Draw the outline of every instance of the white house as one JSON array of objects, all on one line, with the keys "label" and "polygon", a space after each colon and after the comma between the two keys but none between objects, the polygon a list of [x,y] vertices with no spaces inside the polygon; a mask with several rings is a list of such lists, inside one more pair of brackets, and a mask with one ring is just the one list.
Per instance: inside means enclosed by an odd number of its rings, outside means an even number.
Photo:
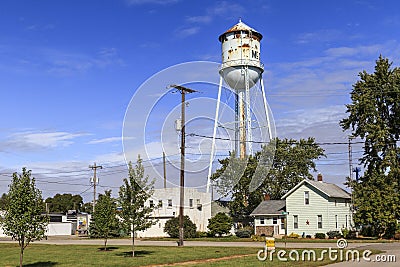
[{"label": "white house", "polygon": [[[146,205],[155,207],[152,216],[157,220],[156,224],[144,231],[137,232],[137,237],[165,237],[169,235],[164,232],[164,227],[166,222],[170,219],[179,215],[180,197],[180,187],[175,188],[155,189],[153,196],[144,204]],[[207,231],[208,219],[211,219],[211,194],[207,193],[201,192],[194,188],[184,188],[184,215],[188,215],[193,223],[195,223],[197,227],[197,231]]]},{"label": "white house", "polygon": [[[267,219],[277,217],[272,223],[272,225],[277,225],[281,222],[280,229],[274,229],[274,235],[283,234],[282,225],[285,227],[284,221],[287,217],[287,234],[295,233],[301,236],[305,236],[309,235],[313,236],[317,233],[326,233],[330,231],[339,231],[344,228],[349,229],[354,227],[351,209],[351,196],[347,191],[334,184],[322,182],[322,175],[318,175],[318,181],[310,180],[303,180],[284,195],[280,201],[284,201],[284,208],[278,207],[274,214],[265,214],[261,211],[270,211],[276,208],[275,201],[263,201],[255,210],[252,214],[255,219],[255,227],[257,231],[257,226],[261,226],[262,218],[264,218],[264,225],[271,225]],[[285,211],[281,215],[277,214],[281,211]]]},{"label": "white house", "polygon": [[285,200],[271,200],[270,201],[268,197],[266,200],[260,203],[257,207],[251,214],[254,218],[255,235],[276,236],[285,234],[285,226],[284,222],[285,218],[284,211],[285,213]]}]

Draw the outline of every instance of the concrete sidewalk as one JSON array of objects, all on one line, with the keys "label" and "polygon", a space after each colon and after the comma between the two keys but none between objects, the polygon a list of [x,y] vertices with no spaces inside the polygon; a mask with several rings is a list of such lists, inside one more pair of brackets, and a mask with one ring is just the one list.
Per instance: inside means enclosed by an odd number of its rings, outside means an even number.
[{"label": "concrete sidewalk", "polygon": [[380,250],[385,252],[378,255],[372,255],[363,260],[362,255],[359,262],[348,261],[344,261],[339,263],[331,264],[328,266],[333,267],[343,267],[347,266],[364,267],[368,267],[377,266],[381,265],[381,267],[391,267],[400,266],[400,242],[394,242],[392,243],[375,243],[367,245],[361,246],[358,248],[371,250],[375,249]]}]

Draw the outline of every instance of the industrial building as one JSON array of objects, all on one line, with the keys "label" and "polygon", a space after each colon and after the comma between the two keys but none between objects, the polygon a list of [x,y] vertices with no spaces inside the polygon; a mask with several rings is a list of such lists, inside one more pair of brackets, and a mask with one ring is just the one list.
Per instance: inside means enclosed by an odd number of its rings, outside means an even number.
[{"label": "industrial building", "polygon": [[[151,198],[144,204],[155,208],[154,209],[152,215],[155,220],[157,220],[156,224],[144,231],[137,232],[137,237],[166,237],[169,235],[164,232],[165,223],[170,219],[179,216],[180,191],[180,187],[175,188],[169,188],[155,189],[155,190]],[[184,188],[184,215],[188,215],[192,222],[196,224],[198,231],[206,232],[207,230],[208,221],[211,217],[211,194],[198,191],[196,188]]]}]

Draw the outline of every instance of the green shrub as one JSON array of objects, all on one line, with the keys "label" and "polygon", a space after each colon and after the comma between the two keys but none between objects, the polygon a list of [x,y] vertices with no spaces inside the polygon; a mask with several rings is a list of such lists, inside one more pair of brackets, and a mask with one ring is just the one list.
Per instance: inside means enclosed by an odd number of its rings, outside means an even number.
[{"label": "green shrub", "polygon": [[[168,234],[171,237],[175,238],[179,237],[179,219],[178,217],[174,217],[167,221],[164,228],[164,232]],[[185,216],[184,217],[184,238],[192,238],[196,236],[196,226],[190,219],[187,215]]]},{"label": "green shrub", "polygon": [[372,227],[370,226],[363,226],[361,229],[361,230],[360,234],[365,237],[370,237],[374,236]]},{"label": "green shrub", "polygon": [[210,235],[206,232],[198,231],[196,231],[196,238],[200,238],[207,237]]},{"label": "green shrub", "polygon": [[315,238],[318,239],[325,239],[326,238],[325,233],[315,233]]},{"label": "green shrub", "polygon": [[341,233],[338,231],[330,231],[326,233],[329,239],[339,238],[341,237]]},{"label": "green shrub", "polygon": [[347,239],[356,239],[357,237],[357,231],[353,230],[350,230],[347,235]]},{"label": "green shrub", "polygon": [[247,227],[244,227],[240,229],[238,229],[235,233],[235,235],[239,237],[240,238],[247,238],[251,237],[251,236],[253,233],[253,228],[249,226],[245,226]]},{"label": "green shrub", "polygon": [[344,238],[348,238],[349,230],[346,228],[342,229],[341,231]]}]

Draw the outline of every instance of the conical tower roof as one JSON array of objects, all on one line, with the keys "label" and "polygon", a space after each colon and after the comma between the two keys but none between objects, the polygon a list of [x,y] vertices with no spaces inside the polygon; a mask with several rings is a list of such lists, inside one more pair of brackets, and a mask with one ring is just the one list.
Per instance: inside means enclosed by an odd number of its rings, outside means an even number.
[{"label": "conical tower roof", "polygon": [[257,31],[241,21],[240,19],[239,22],[225,32],[219,36],[219,40],[222,42],[223,39],[222,39],[224,35],[225,35],[228,33],[234,33],[247,32],[251,32],[253,35],[258,37],[260,41],[262,38],[262,34]]}]

